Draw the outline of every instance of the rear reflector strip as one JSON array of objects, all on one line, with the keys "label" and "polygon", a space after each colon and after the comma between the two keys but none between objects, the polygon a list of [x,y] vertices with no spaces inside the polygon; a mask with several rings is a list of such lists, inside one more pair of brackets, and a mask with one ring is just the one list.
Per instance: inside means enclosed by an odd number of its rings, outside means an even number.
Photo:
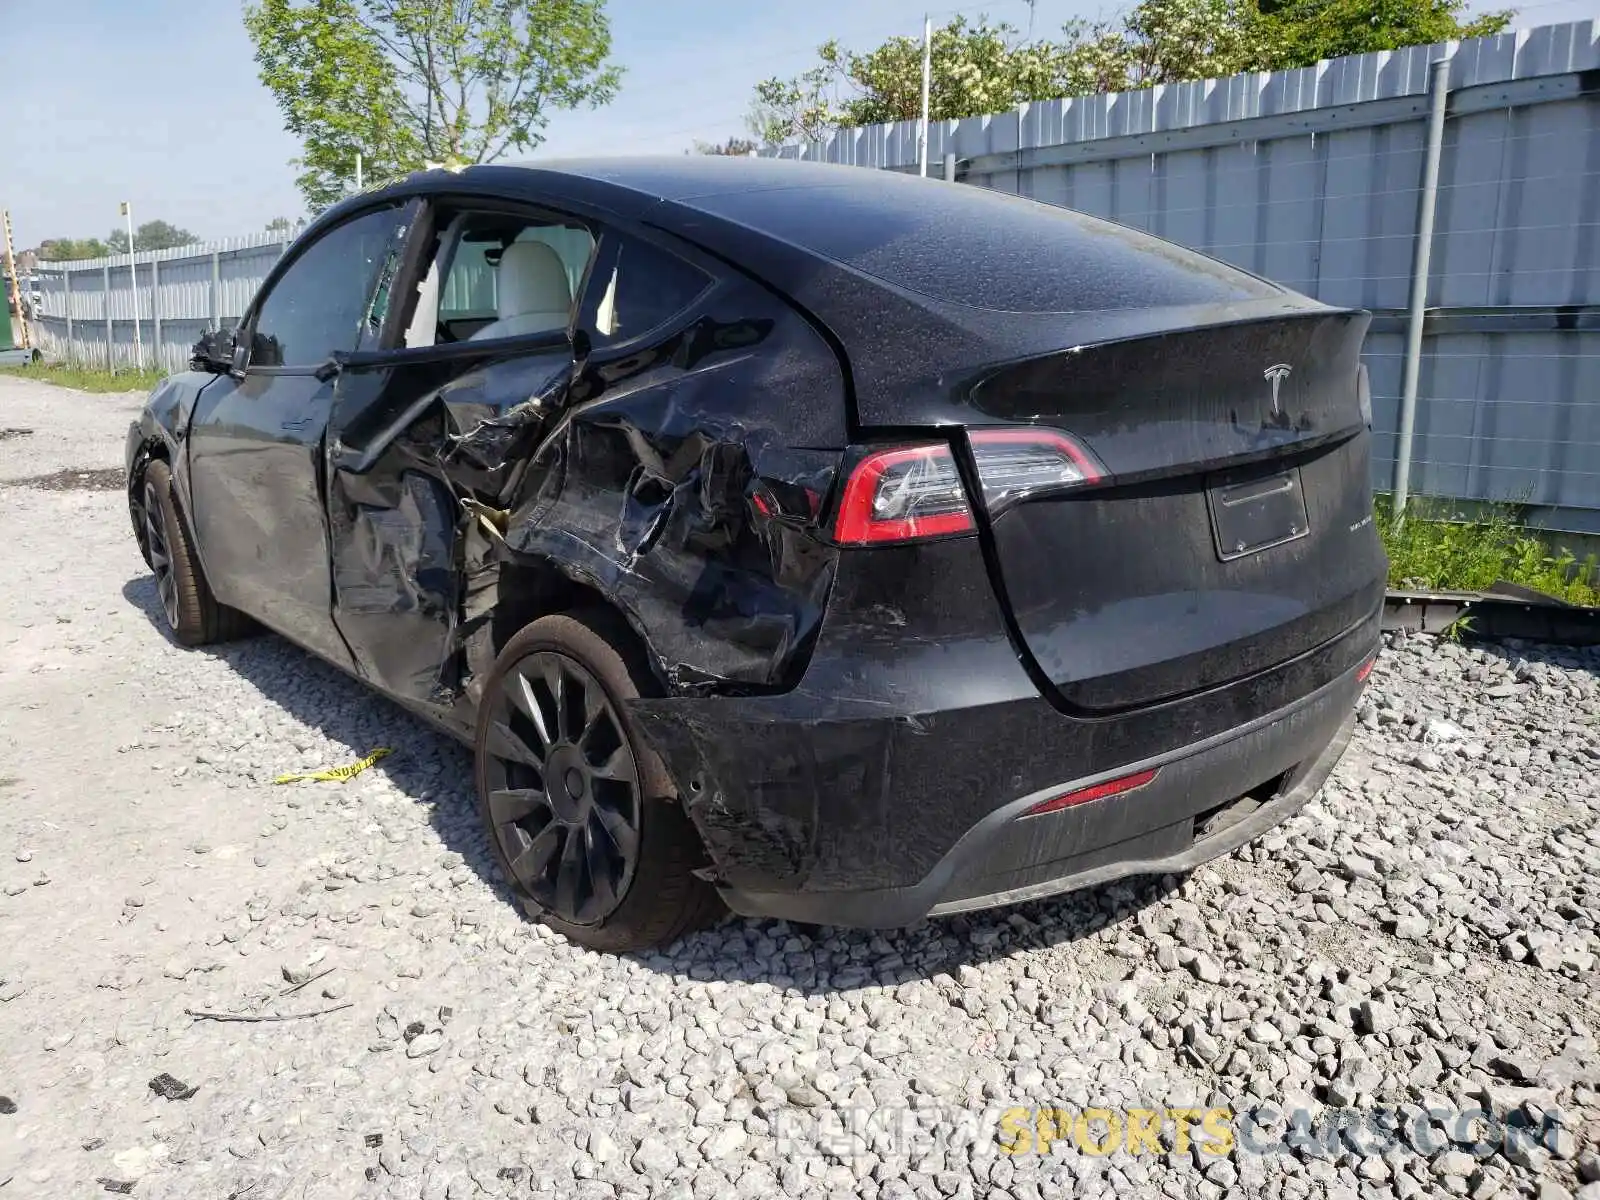
[{"label": "rear reflector strip", "polygon": [[1377,655],[1373,654],[1358,670],[1356,677],[1357,683],[1364,683],[1370,675],[1376,663]]},{"label": "rear reflector strip", "polygon": [[1125,793],[1142,787],[1150,783],[1158,775],[1159,767],[1069,792],[1040,802],[1020,815],[1024,817],[1044,814]]}]

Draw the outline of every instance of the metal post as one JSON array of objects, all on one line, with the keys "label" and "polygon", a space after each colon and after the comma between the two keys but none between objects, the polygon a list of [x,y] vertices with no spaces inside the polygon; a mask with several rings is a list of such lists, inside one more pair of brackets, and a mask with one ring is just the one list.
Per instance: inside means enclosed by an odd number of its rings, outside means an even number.
[{"label": "metal post", "polygon": [[108,368],[114,375],[116,368],[113,346],[113,326],[111,308],[111,290],[109,258],[103,264],[103,281],[102,304],[107,344],[107,360]]},{"label": "metal post", "polygon": [[216,329],[220,328],[220,251],[213,250],[211,257],[210,303],[211,328]]},{"label": "metal post", "polygon": [[135,370],[142,369],[143,364],[139,298],[136,269],[136,251],[130,201],[122,203],[122,213],[126,219],[129,250],[130,287],[133,321]]},{"label": "metal post", "polygon": [[919,128],[919,174],[925,178],[928,173],[928,146],[931,79],[931,16],[925,16],[924,41],[921,87],[921,114]]},{"label": "metal post", "polygon": [[944,157],[944,177],[945,181],[955,183],[956,179],[957,156],[952,152],[947,152]]},{"label": "metal post", "polygon": [[153,252],[150,263],[152,307],[152,365],[156,371],[160,371],[162,351],[162,327],[160,306],[159,275],[156,256]]},{"label": "metal post", "polygon": [[1396,518],[1402,514],[1408,502],[1423,332],[1430,275],[1431,254],[1449,86],[1450,59],[1438,59],[1431,66],[1429,120],[1411,285],[1394,480],[1393,503]]},{"label": "metal post", "polygon": [[142,370],[144,365],[142,347],[141,311],[135,256],[130,252],[129,260],[130,282],[130,301],[132,313],[134,342],[134,371]]},{"label": "metal post", "polygon": [[71,277],[72,273],[70,269],[63,269],[61,274],[63,282],[63,302],[66,326],[66,352],[65,357],[68,362],[78,362],[74,341],[73,298],[71,287]]},{"label": "metal post", "polygon": [[363,189],[363,163],[361,151],[357,151],[355,161],[355,188],[358,193]]}]

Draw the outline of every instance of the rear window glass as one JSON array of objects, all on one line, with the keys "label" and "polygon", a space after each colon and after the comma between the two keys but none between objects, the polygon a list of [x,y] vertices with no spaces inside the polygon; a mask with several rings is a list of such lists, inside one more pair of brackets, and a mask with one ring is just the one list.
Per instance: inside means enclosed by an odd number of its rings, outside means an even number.
[{"label": "rear window glass", "polygon": [[694,267],[666,251],[638,239],[619,237],[612,267],[596,308],[592,327],[600,341],[618,341],[647,332],[682,310],[712,283],[711,279]]},{"label": "rear window glass", "polygon": [[913,292],[974,307],[1015,312],[1068,312],[1238,301],[1279,294],[1272,285],[1202,255],[1138,231],[1069,210],[964,184],[933,183],[862,168],[860,176],[840,185],[761,189],[695,197],[689,203]]}]

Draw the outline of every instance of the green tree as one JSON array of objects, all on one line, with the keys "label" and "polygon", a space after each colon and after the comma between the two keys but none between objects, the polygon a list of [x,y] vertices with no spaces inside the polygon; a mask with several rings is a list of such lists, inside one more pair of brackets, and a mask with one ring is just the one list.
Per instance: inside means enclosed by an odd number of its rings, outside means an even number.
[{"label": "green tree", "polygon": [[271,233],[288,234],[292,228],[292,224],[288,217],[278,216],[268,221],[265,226],[265,231]]},{"label": "green tree", "polygon": [[[920,116],[922,39],[907,36],[892,38],[864,55],[848,50],[835,40],[818,47],[819,65],[791,79],[772,78],[758,84],[749,120],[752,132],[768,144],[813,139],[833,125],[851,126],[916,119]],[[957,17],[932,33],[930,109],[936,120],[999,111],[1026,99],[1067,93],[1074,63],[1065,46],[1047,42],[1023,43],[1011,25]]]},{"label": "green tree", "polygon": [[39,258],[46,261],[69,261],[105,257],[113,251],[98,239],[89,239],[47,239],[41,242],[38,251]]},{"label": "green tree", "polygon": [[552,112],[605,104],[616,94],[621,70],[607,64],[612,42],[603,0],[254,0],[244,14],[262,81],[276,97],[288,130],[303,141],[298,184],[314,212],[350,192],[358,152],[363,156],[366,177],[377,183],[429,165],[457,166],[497,160],[510,150],[527,151],[541,144]]},{"label": "green tree", "polygon": [[[829,128],[843,123],[830,101],[834,71],[824,64],[788,80],[773,77],[759,83],[746,122],[751,133],[765,145],[775,146],[794,141],[813,141],[819,139]],[[837,44],[829,42],[820,49],[825,51]]]},{"label": "green tree", "polygon": [[719,156],[746,156],[757,150],[757,143],[747,138],[731,137],[720,143],[708,143],[696,140],[693,153],[704,155]]},{"label": "green tree", "polygon": [[[1309,65],[1321,58],[1496,33],[1510,23],[1511,13],[1491,13],[1462,24],[1466,0],[1260,0],[1186,0],[1144,0],[1115,22],[1076,21],[1064,27],[1059,40],[1023,40],[1012,25],[957,17],[932,33],[930,116],[942,120],[1003,111],[1026,101],[1125,90],[1252,71]],[[748,122],[752,132],[767,145],[820,138],[829,128],[918,119],[921,109],[921,38],[896,37],[865,53],[856,53],[831,40],[818,48],[818,64],[794,78],[770,78],[757,85]]]},{"label": "green tree", "polygon": [[1406,46],[1487,36],[1499,33],[1508,27],[1513,15],[1510,11],[1490,12],[1469,20],[1465,0],[1264,0],[1261,20],[1266,32],[1271,68],[1279,69],[1309,66],[1320,60]]},{"label": "green tree", "polygon": [[[154,220],[140,224],[135,232],[135,248],[139,251],[165,249],[194,244],[199,240],[195,235],[162,220]],[[111,254],[126,254],[128,250],[127,230],[114,228],[105,242]]]}]

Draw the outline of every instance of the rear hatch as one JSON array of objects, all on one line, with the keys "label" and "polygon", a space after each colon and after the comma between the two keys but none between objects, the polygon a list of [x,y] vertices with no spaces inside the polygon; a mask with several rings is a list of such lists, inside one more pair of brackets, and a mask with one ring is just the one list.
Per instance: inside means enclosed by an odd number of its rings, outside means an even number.
[{"label": "rear hatch", "polygon": [[[873,170],[775,163],[745,190],[707,191],[686,200],[682,228],[761,273],[834,332],[851,379],[853,419],[865,442],[894,446],[863,461],[844,493],[837,535],[844,544],[963,534],[972,528],[967,493],[983,492],[977,519],[989,525],[993,586],[1008,610],[1018,644],[1067,705],[1096,712],[1147,704],[1250,675],[1325,642],[1356,624],[1379,603],[1385,565],[1371,520],[1366,423],[1357,375],[1368,315],[1330,308],[1228,265],[1139,231],[1019,197]],[[966,446],[965,479],[923,439],[949,436]]]},{"label": "rear hatch", "polygon": [[1380,601],[1385,567],[1371,518],[1366,426],[1358,357],[1366,316],[1327,312],[1175,331],[1039,356],[998,369],[974,390],[977,409],[1010,427],[1015,420],[1062,433],[1083,452],[1082,480],[1008,496],[1002,482],[1018,458],[992,430],[969,424],[970,449],[984,492],[1001,594],[1024,646],[1067,704],[1080,709],[1111,710],[1154,702],[1246,676],[1320,645],[1357,624]]}]

